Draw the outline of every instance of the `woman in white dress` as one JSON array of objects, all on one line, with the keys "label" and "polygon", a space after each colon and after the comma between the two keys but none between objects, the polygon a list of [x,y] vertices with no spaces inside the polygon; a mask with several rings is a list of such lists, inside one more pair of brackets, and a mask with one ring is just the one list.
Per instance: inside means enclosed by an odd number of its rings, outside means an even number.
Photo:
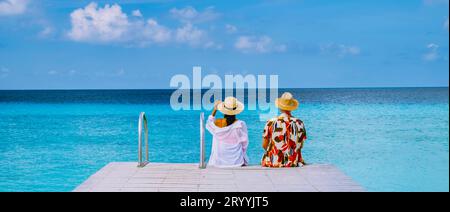
[{"label": "woman in white dress", "polygon": [[[207,166],[222,168],[239,167],[248,165],[249,161],[247,156],[248,140],[248,133],[246,123],[237,119],[236,115],[240,114],[244,110],[245,106],[234,97],[227,97],[224,102],[217,102],[214,107],[212,114],[208,119],[206,127],[209,132],[213,135],[213,141],[211,155]],[[217,111],[219,111],[224,114],[224,119],[218,119],[215,118]]]}]

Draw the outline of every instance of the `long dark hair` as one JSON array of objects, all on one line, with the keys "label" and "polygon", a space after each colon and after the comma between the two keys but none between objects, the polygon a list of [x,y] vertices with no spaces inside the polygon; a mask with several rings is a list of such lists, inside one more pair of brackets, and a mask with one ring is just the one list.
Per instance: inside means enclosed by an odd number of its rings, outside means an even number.
[{"label": "long dark hair", "polygon": [[224,115],[224,117],[226,120],[227,126],[229,126],[233,124],[236,120],[236,116],[234,115]]}]

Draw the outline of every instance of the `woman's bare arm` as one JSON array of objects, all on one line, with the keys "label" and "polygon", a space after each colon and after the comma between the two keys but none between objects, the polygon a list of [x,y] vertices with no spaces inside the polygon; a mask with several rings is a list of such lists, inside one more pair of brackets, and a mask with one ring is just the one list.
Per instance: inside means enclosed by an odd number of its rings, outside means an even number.
[{"label": "woman's bare arm", "polygon": [[217,100],[214,104],[214,108],[211,115],[214,117],[215,117],[217,113],[217,108],[220,103],[221,103],[220,99],[218,102]]},{"label": "woman's bare arm", "polygon": [[267,149],[269,145],[269,140],[267,138],[263,138],[262,145],[263,149],[267,150]]}]

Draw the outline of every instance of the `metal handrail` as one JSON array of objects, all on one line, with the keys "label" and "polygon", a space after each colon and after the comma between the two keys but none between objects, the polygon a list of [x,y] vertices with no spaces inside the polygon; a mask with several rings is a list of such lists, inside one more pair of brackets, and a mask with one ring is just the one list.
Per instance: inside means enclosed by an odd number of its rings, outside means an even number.
[{"label": "metal handrail", "polygon": [[200,160],[199,167],[200,169],[204,169],[206,168],[205,159],[205,126],[204,117],[204,113],[201,113],[200,116]]},{"label": "metal handrail", "polygon": [[[149,144],[148,139],[149,135],[148,130],[148,123],[147,118],[144,112],[143,111],[140,115],[139,119],[138,128],[138,167],[144,167],[149,164]],[[206,168],[205,157],[205,128],[204,113],[200,113],[200,159],[199,168],[204,169]],[[144,161],[143,154],[142,141],[143,133],[143,129],[145,132],[145,159]]]},{"label": "metal handrail", "polygon": [[[149,150],[148,135],[149,137],[148,128],[148,123],[147,118],[144,112],[143,111],[140,115],[139,119],[138,128],[138,134],[139,139],[138,144],[138,167],[145,167],[148,163],[149,165]],[[142,139],[142,135],[144,129],[145,131],[145,161],[143,157]]]}]

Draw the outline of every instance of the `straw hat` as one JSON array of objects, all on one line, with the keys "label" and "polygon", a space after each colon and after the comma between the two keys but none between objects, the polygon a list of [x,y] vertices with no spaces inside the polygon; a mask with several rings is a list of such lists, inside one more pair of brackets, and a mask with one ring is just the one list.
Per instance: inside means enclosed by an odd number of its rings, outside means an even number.
[{"label": "straw hat", "polygon": [[237,115],[241,113],[245,108],[244,104],[238,101],[236,98],[232,97],[227,97],[224,101],[217,106],[217,109],[222,113],[226,115]]},{"label": "straw hat", "polygon": [[299,104],[298,100],[295,99],[291,93],[287,92],[277,99],[276,100],[275,104],[279,109],[287,111],[292,111],[296,110],[299,106]]}]

